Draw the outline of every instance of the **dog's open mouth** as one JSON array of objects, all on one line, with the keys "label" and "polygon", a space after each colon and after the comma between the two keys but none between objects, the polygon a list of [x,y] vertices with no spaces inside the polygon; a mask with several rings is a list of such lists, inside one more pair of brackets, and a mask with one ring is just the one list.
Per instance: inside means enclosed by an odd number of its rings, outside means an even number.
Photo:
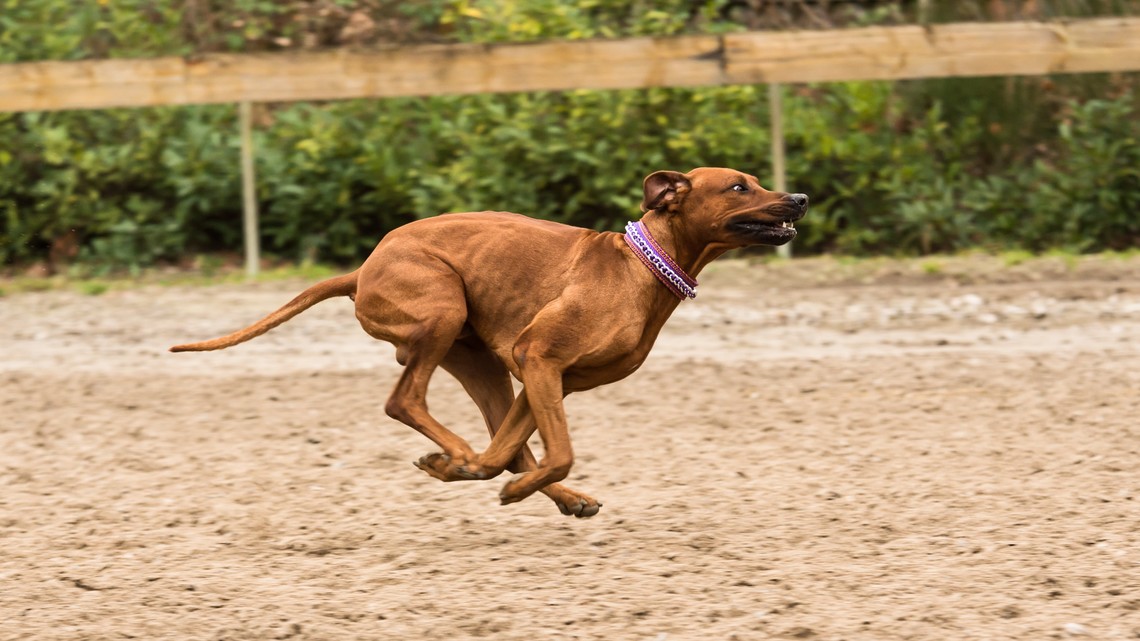
[{"label": "dog's open mouth", "polygon": [[747,240],[752,244],[762,244],[781,245],[791,241],[798,234],[793,221],[789,220],[779,221],[765,221],[754,219],[741,219],[729,223],[727,228]]}]

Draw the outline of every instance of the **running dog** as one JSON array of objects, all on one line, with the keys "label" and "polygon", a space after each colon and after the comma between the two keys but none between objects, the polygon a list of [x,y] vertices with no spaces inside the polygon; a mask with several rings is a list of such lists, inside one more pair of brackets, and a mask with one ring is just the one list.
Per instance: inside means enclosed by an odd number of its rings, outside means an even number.
[{"label": "running dog", "polygon": [[[659,171],[645,177],[641,219],[626,226],[626,233],[600,232],[503,212],[454,213],[410,223],[387,234],[358,270],[314,285],[259,322],[221,338],[171,347],[173,352],[219,350],[257,337],[319,302],[344,295],[354,299],[356,317],[369,335],[393,344],[404,371],[386,405],[386,414],[424,434],[443,451],[422,457],[415,465],[438,480],[449,481],[491,479],[507,468],[516,473],[500,491],[502,504],[517,502],[539,490],[552,499],[564,514],[587,518],[597,513],[602,503],[561,484],[574,460],[562,401],[566,395],[622,380],[641,366],[665,322],[684,299],[695,297],[696,277],[707,264],[731,249],[755,245],[784,245],[797,235],[793,223],[807,214],[808,196],[767,191],[753,176],[728,168],[697,168],[688,173]],[[439,366],[454,376],[478,405],[493,439],[482,454],[429,415],[426,400],[429,378]],[[546,452],[538,462],[525,442],[537,428]],[[511,383],[512,375],[524,386],[516,398]]]}]

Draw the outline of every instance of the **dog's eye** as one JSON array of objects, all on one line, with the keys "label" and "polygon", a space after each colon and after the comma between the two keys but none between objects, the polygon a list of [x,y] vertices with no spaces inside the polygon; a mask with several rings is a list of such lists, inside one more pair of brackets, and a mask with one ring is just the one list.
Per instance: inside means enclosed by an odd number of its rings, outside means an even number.
[{"label": "dog's eye", "polygon": [[732,191],[741,192],[747,192],[748,188],[742,184],[736,184],[731,187]]}]

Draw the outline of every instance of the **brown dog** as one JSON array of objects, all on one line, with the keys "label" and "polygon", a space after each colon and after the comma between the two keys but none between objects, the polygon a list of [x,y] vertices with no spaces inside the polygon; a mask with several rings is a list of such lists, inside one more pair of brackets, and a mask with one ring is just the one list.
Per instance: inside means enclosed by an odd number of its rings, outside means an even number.
[{"label": "brown dog", "polygon": [[[421,458],[416,466],[443,481],[490,479],[508,468],[516,473],[499,493],[503,504],[519,501],[541,489],[566,515],[593,516],[601,506],[595,499],[557,484],[568,475],[573,458],[563,406],[565,395],[624,379],[642,364],[664,324],[702,268],[729,249],[758,244],[781,245],[796,237],[792,222],[805,216],[808,197],[763,190],[755,177],[725,168],[698,168],[688,174],[662,170],[645,178],[640,233],[597,232],[502,212],[449,214],[412,223],[388,233],[357,271],[316,284],[261,321],[223,338],[172,347],[171,351],[200,351],[226,348],[262,334],[322,300],[338,296],[354,298],[357,317],[366,333],[396,345],[396,359],[406,368],[386,406],[387,414],[424,434],[444,451]],[[440,366],[457,378],[480,409],[493,438],[487,450],[481,454],[429,415],[425,398],[430,376]],[[536,427],[544,444],[545,457],[538,463],[526,443]],[[516,399],[509,378],[513,375],[524,387]]]}]

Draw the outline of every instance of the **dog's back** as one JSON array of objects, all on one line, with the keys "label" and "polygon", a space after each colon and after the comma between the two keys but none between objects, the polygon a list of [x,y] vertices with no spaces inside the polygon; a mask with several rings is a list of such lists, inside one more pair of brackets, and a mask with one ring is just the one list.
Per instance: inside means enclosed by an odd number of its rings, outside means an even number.
[{"label": "dog's back", "polygon": [[[406,296],[410,288],[423,288],[425,271],[433,274],[432,283],[448,278],[447,273],[453,274],[461,286],[470,324],[475,328],[494,326],[497,335],[517,335],[543,306],[561,295],[573,277],[576,263],[583,259],[583,246],[600,240],[602,235],[594,231],[506,212],[470,212],[449,214],[414,222],[390,232],[361,267],[358,288],[361,296],[388,297],[397,289]],[[443,301],[421,300],[417,304],[428,305]],[[357,305],[367,305],[371,302],[360,298]],[[457,292],[453,287],[443,291]]]}]

